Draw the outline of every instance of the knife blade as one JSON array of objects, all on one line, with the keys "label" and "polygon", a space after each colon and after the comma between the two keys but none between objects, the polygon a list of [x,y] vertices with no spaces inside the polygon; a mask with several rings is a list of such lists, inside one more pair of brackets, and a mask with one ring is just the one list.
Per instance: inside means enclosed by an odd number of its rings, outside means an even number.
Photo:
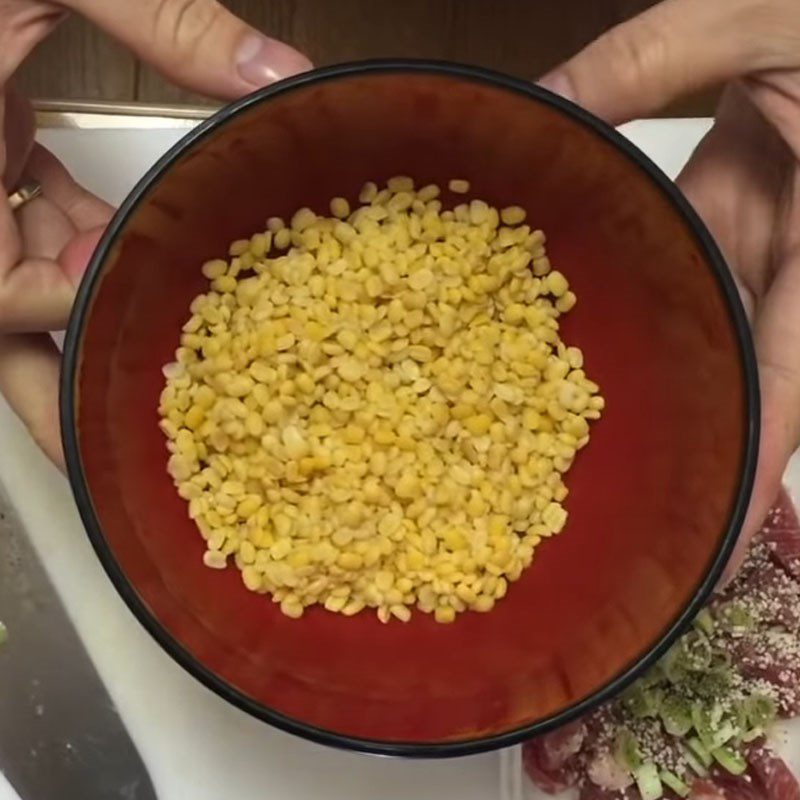
[{"label": "knife blade", "polygon": [[41,563],[11,503],[0,487],[0,618],[7,631],[7,639],[0,647],[0,769],[23,800],[158,800],[144,764]]}]

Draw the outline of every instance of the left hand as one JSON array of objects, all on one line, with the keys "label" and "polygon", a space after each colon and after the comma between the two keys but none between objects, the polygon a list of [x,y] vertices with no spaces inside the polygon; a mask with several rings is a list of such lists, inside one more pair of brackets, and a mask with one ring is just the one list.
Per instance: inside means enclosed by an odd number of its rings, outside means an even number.
[{"label": "left hand", "polygon": [[[65,328],[77,285],[113,208],[77,185],[57,158],[34,141],[34,116],[29,103],[10,86],[14,73],[31,51],[71,10],[82,14],[182,87],[222,99],[233,99],[274,81],[312,67],[307,58],[286,45],[266,37],[211,0],[0,0],[0,273],[0,390],[50,459],[63,469],[57,406],[60,356],[47,332]],[[13,213],[4,197],[31,180],[41,183],[43,194]]]}]

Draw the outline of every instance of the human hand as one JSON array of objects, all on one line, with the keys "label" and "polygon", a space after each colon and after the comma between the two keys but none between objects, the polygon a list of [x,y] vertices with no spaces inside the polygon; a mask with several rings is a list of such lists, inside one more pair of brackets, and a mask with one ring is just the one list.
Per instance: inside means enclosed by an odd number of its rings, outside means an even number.
[{"label": "human hand", "polygon": [[[59,467],[63,468],[57,405],[60,355],[47,332],[65,328],[77,285],[112,209],[76,184],[58,160],[42,146],[34,143],[34,116],[28,102],[10,86],[15,70],[36,45],[49,34],[70,10],[85,16],[182,87],[223,99],[231,99],[312,66],[306,57],[291,48],[252,29],[213,0],[66,0],[0,0],[0,281],[0,390],[44,451]],[[40,182],[43,195],[14,212],[4,197],[30,180]]]},{"label": "human hand", "polygon": [[542,79],[542,84],[615,124],[654,113],[679,96],[714,85],[727,84],[713,125],[677,181],[713,233],[734,274],[753,327],[762,395],[762,429],[756,481],[744,529],[727,571],[728,579],[739,567],[749,544],[777,494],[788,459],[800,443],[800,6],[796,0],[667,0],[607,33],[565,64]]}]

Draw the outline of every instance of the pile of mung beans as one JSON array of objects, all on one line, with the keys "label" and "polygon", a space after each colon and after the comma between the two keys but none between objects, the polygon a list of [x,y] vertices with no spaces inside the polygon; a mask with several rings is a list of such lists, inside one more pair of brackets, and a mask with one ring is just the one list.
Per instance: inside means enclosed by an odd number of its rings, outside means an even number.
[{"label": "pile of mung beans", "polygon": [[[169,449],[168,471],[205,541],[204,564],[220,570],[233,560],[248,590],[270,595],[288,617],[299,618],[314,603],[348,616],[372,608],[381,621],[409,620],[414,607],[447,624],[465,610],[488,612],[531,563],[538,543],[565,528],[565,475],[605,405],[598,386],[585,375],[582,352],[561,342],[558,319],[577,303],[564,275],[550,267],[543,232],[525,224],[526,211],[516,205],[499,210],[476,198],[445,209],[436,184],[415,188],[412,178],[398,176],[382,188],[367,182],[354,209],[342,196],[330,201],[330,217],[301,207],[288,222],[270,217],[265,230],[231,244],[228,259],[214,259],[201,266],[210,288],[192,301],[174,363],[166,364],[159,410]],[[450,198],[470,192],[468,182],[454,179],[448,186]]]}]

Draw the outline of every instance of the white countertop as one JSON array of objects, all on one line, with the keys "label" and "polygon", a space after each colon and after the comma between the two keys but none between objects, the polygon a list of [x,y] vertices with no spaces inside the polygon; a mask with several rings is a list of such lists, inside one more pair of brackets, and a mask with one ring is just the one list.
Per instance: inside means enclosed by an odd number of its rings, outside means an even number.
[{"label": "white countertop", "polygon": [[[474,800],[495,800],[501,796],[498,755],[494,754],[440,762],[407,762],[337,752],[285,735],[233,708],[200,685],[172,661],[141,628],[116,593],[92,552],[66,482],[33,446],[5,404],[0,399],[0,477],[45,562],[58,591],[148,767],[161,800],[262,800]],[[82,183],[110,201],[118,203],[142,173],[184,131],[158,128],[146,130],[43,130],[39,139],[56,152]],[[671,175],[675,175],[708,125],[706,121],[666,120],[632,123],[625,131]],[[0,779],[0,800],[16,800],[16,794]]]}]

